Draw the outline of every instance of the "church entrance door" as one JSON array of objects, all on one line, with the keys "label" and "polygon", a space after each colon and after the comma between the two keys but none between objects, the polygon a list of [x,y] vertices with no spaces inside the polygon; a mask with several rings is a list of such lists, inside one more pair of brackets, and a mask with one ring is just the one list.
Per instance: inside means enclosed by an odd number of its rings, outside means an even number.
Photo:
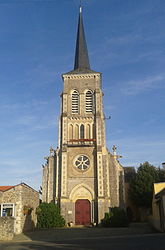
[{"label": "church entrance door", "polygon": [[78,225],[89,225],[91,222],[91,205],[89,201],[90,200],[84,199],[80,199],[76,201],[75,206],[75,224]]}]

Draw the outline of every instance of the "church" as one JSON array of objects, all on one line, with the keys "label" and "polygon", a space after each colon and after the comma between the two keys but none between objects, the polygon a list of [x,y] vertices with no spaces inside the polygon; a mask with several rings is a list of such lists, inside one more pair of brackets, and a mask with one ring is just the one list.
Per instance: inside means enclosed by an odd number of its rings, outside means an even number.
[{"label": "church", "polygon": [[103,105],[102,78],[101,73],[91,69],[89,59],[88,52],[83,23],[82,7],[80,7],[78,25],[74,69],[67,73],[62,74],[63,86],[63,91],[61,95],[61,111],[59,123],[59,142],[57,150],[51,148],[49,156],[45,158],[47,162],[43,166],[42,189],[42,202],[53,202],[59,206],[62,214],[67,223],[71,222],[76,225],[81,225],[98,224],[103,219],[106,212],[109,212],[111,207],[124,207],[124,173],[123,168],[119,162],[115,147],[113,147],[113,153],[109,152],[106,146],[105,117],[103,110]]}]

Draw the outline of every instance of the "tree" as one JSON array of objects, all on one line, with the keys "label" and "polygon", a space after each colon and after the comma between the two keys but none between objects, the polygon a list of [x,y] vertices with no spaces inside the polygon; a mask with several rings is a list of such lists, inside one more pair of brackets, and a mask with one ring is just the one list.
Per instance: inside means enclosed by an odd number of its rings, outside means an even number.
[{"label": "tree", "polygon": [[140,164],[140,166],[137,171],[137,172],[134,177],[130,183],[129,191],[129,195],[130,199],[134,202],[134,204],[140,207],[150,208],[152,203],[153,189],[153,183],[165,181],[165,171],[152,165],[147,162],[142,163],[144,164]]},{"label": "tree", "polygon": [[37,209],[37,227],[40,228],[46,228],[63,227],[65,225],[65,221],[63,217],[60,214],[60,209],[53,203],[48,203],[42,202]]}]

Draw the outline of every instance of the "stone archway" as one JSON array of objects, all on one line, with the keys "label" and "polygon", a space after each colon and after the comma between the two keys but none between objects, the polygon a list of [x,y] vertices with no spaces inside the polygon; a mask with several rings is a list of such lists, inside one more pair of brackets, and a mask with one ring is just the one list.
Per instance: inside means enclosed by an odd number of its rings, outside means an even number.
[{"label": "stone archway", "polygon": [[72,190],[69,197],[73,205],[73,212],[75,224],[80,225],[89,225],[92,221],[93,223],[94,213],[93,204],[94,196],[94,192],[89,186],[84,183],[83,183],[75,186]]},{"label": "stone archway", "polygon": [[84,184],[78,184],[80,185],[76,185],[72,190],[69,196],[69,198],[72,202],[76,202],[77,199],[87,199],[91,202],[94,198],[94,192],[88,185]]}]

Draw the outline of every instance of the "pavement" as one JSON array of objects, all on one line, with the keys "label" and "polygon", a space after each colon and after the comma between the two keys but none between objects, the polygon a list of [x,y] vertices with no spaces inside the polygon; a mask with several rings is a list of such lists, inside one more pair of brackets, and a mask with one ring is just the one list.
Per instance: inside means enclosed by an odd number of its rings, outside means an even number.
[{"label": "pavement", "polygon": [[0,250],[25,250],[38,249],[42,250],[57,249],[66,249],[64,250],[73,249],[71,250],[78,249],[82,250],[87,249],[93,249],[128,250],[165,250],[165,234],[156,232],[151,229],[147,224],[143,223],[133,223],[130,227],[126,228],[98,228],[100,227],[86,228],[87,227],[79,228],[75,227],[71,228],[65,228],[42,230],[37,230],[23,234],[16,235],[12,241],[8,242],[0,242]]}]

